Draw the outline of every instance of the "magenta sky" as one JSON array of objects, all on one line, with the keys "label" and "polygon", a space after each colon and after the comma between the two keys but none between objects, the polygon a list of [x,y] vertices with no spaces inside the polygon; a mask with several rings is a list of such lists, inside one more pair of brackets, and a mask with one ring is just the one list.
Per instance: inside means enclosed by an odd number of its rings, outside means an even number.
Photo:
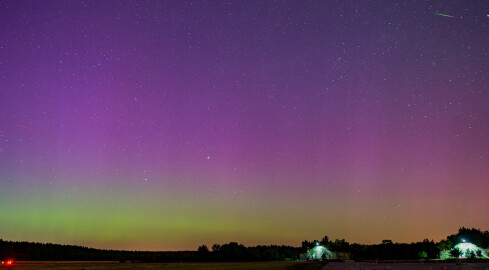
[{"label": "magenta sky", "polygon": [[198,245],[236,241],[246,244],[299,244],[303,239],[344,238],[350,242],[377,243],[384,239],[408,243],[426,238],[438,240],[464,226],[488,230],[489,188],[489,1],[122,1],[0,1],[0,212],[9,218],[0,218],[0,239],[80,244],[103,248],[159,250],[196,249]]}]

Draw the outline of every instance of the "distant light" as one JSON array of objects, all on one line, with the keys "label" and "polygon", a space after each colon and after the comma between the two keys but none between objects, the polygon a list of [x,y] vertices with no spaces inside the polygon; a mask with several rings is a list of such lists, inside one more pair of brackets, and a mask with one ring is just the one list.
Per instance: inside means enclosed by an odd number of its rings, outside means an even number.
[{"label": "distant light", "polygon": [[6,263],[8,265],[12,265],[13,264],[13,260],[7,260]]},{"label": "distant light", "polygon": [[464,239],[461,240],[465,243],[467,241]]},{"label": "distant light", "polygon": [[316,246],[319,246],[319,242],[316,242]]},{"label": "distant light", "polygon": [[467,242],[464,241],[466,239],[463,239],[464,243],[460,243],[455,246],[456,247],[463,252],[462,253],[460,256],[461,257],[469,257],[470,255],[471,254],[467,252],[475,252],[480,249],[475,245],[471,243]]}]

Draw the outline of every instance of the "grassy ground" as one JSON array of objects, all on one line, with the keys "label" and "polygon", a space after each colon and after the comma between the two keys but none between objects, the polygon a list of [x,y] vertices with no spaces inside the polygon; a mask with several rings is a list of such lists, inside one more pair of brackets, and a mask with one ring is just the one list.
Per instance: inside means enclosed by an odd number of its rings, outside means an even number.
[{"label": "grassy ground", "polygon": [[[17,262],[15,266],[7,268],[18,270],[24,269],[35,270],[47,269],[60,270],[97,270],[108,269],[121,270],[152,269],[175,270],[223,270],[227,269],[236,270],[269,270],[273,269],[294,270],[311,269],[309,268],[304,268],[302,263],[292,262],[254,262],[232,263],[129,263],[107,262]],[[5,268],[0,267],[1,270]]]}]

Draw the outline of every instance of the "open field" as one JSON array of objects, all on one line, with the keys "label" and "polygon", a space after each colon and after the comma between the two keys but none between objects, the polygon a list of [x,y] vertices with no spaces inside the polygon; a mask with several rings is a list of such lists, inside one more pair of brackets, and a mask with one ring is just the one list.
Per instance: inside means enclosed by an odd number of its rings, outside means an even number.
[{"label": "open field", "polygon": [[[294,262],[250,262],[228,263],[129,263],[107,262],[26,262],[18,261],[15,266],[6,268],[5,269],[13,269],[17,270],[26,269],[32,270],[41,269],[68,270],[100,270],[104,269],[125,270],[148,269],[179,270],[196,270],[200,269],[205,270],[222,270],[226,269],[239,270],[260,270],[283,269],[298,263]],[[0,267],[1,270],[5,268]]]},{"label": "open field", "polygon": [[448,263],[367,263],[345,262],[331,262],[322,268],[322,270],[489,270],[489,263],[468,263],[464,264]]}]

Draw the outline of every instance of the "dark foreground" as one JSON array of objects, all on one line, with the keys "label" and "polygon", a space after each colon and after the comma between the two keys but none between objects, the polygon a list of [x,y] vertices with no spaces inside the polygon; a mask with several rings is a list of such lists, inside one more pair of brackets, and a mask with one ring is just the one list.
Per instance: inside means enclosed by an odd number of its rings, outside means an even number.
[{"label": "dark foreground", "polygon": [[40,269],[67,270],[99,270],[108,269],[121,270],[152,269],[175,270],[195,270],[199,269],[208,270],[223,270],[227,269],[240,270],[246,270],[250,269],[257,270],[288,269],[298,263],[294,262],[250,262],[228,263],[221,262],[219,263],[129,263],[107,262],[24,262],[20,261],[11,267],[0,267],[0,270],[7,269],[13,269],[17,270],[26,269],[33,270]]},{"label": "dark foreground", "polygon": [[17,262],[15,266],[9,267],[0,267],[1,270],[6,269],[30,269],[34,270],[39,269],[70,270],[97,270],[108,269],[121,270],[152,269],[175,270],[223,270],[227,269],[238,270],[270,270],[274,269],[293,270],[312,270],[316,269],[327,270],[489,270],[489,263],[468,263],[464,264],[448,263],[369,263],[343,262],[331,262],[321,268],[319,263],[310,263],[286,262],[238,262],[226,263],[222,262],[214,263],[129,263],[107,262]]},{"label": "dark foreground", "polygon": [[489,263],[466,263],[462,264],[450,263],[383,263],[367,263],[345,262],[339,263],[335,262],[331,262],[322,268],[322,270],[489,270]]}]

